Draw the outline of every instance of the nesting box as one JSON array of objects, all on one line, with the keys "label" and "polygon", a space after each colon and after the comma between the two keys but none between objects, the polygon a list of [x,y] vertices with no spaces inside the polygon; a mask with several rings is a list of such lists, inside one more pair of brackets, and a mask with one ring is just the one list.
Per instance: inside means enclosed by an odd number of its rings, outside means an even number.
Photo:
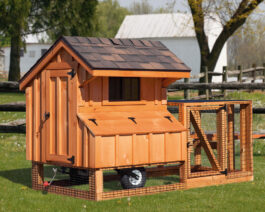
[{"label": "nesting box", "polygon": [[174,116],[167,111],[167,100],[166,89],[168,85],[179,79],[190,77],[190,69],[160,42],[139,40],[95,38],[71,37],[61,37],[38,61],[20,81],[20,89],[26,91],[26,158],[35,162],[54,164],[71,167],[92,168],[118,168],[159,164],[165,164],[171,162],[184,161],[187,153],[186,148],[187,130]]}]

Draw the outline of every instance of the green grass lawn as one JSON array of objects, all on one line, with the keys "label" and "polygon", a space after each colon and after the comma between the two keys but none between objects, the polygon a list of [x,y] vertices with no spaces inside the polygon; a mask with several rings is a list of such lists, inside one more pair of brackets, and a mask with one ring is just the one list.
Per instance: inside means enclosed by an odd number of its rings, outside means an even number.
[{"label": "green grass lawn", "polygon": [[93,211],[226,211],[264,211],[265,183],[264,179],[265,175],[264,169],[265,165],[265,153],[258,156],[254,156],[254,170],[255,180],[251,182],[240,183],[200,188],[181,191],[177,191],[162,193],[154,195],[117,199],[107,201],[97,202],[88,201],[54,194],[44,194],[40,191],[31,190],[31,166],[30,162],[25,160],[25,136],[20,134],[0,134],[0,202],[0,211]]},{"label": "green grass lawn", "polygon": [[[0,211],[91,211],[180,211],[252,211],[265,211],[265,144],[264,140],[258,140],[254,141],[254,172],[255,180],[252,182],[239,183],[193,189],[182,191],[177,191],[162,193],[154,195],[142,196],[97,202],[88,201],[49,193],[45,194],[40,191],[31,190],[31,163],[25,159],[25,134],[0,134]],[[4,103],[24,100],[24,94],[0,94],[0,103]],[[0,122],[4,122],[8,119],[16,119],[19,117],[24,117],[25,113],[19,112],[12,112],[4,114],[0,112]],[[260,101],[262,105],[264,101],[262,94],[254,101]],[[263,119],[258,120],[254,123],[263,122]]]}]

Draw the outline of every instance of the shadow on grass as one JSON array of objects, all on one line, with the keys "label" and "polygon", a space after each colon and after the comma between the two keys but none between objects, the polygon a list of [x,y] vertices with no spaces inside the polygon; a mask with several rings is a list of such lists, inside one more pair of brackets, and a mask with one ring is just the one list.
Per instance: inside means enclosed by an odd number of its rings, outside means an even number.
[{"label": "shadow on grass", "polygon": [[18,184],[22,184],[20,185],[26,186],[30,188],[31,188],[31,168],[26,168],[22,169],[18,169],[8,170],[0,171],[0,176],[7,179],[12,182]]}]

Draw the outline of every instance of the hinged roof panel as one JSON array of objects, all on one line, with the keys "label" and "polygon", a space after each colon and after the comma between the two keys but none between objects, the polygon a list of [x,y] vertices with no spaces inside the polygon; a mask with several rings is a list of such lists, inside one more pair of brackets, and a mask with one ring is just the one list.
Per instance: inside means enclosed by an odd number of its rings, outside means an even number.
[{"label": "hinged roof panel", "polygon": [[178,132],[187,131],[184,127],[180,122],[176,120],[174,116],[167,111],[146,111],[142,112],[123,112],[99,113],[101,112],[87,114],[83,113],[79,113],[78,116],[79,118],[90,131],[93,135],[98,136],[106,136],[121,135],[138,134],[159,133],[174,132]]}]

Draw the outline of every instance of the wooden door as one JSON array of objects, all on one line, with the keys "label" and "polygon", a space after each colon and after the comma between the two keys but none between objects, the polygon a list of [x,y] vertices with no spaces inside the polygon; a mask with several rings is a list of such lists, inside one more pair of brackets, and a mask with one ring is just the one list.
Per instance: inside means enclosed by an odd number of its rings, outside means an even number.
[{"label": "wooden door", "polygon": [[70,133],[71,127],[70,110],[71,106],[72,90],[71,76],[69,74],[70,70],[46,70],[46,110],[44,116],[46,116],[45,120],[46,128],[46,160],[49,161],[65,163],[70,163],[74,164],[74,157],[72,149],[71,150],[72,145],[71,132]]}]

